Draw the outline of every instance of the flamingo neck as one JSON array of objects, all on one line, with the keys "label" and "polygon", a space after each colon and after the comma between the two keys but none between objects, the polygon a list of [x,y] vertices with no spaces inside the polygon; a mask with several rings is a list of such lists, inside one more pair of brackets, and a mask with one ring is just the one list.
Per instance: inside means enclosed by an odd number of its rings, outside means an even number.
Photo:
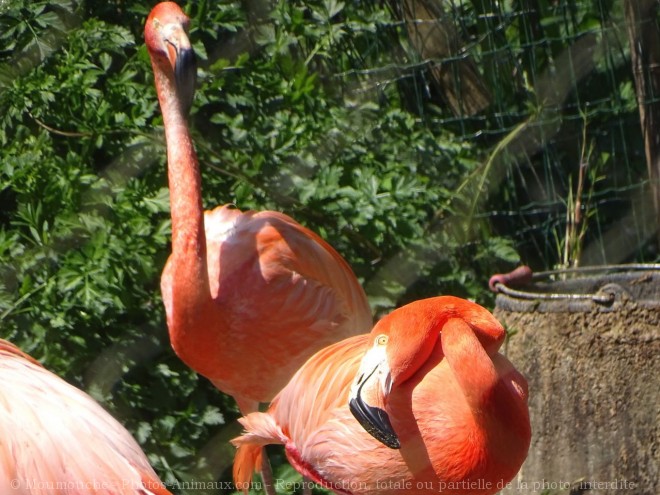
[{"label": "flamingo neck", "polygon": [[[439,296],[439,297],[418,301],[398,309],[388,321],[386,316],[381,322],[389,327],[389,331],[392,351],[389,355],[392,373],[392,379],[395,384],[400,384],[413,377],[428,359],[437,344],[447,322],[452,319],[461,319],[473,329],[473,334],[488,355],[496,353],[504,340],[505,334],[501,325],[487,310],[471,302],[451,296]],[[381,327],[380,323],[372,331],[372,335],[379,335]]]},{"label": "flamingo neck", "polygon": [[441,339],[444,356],[458,384],[461,388],[472,414],[476,430],[483,438],[491,459],[501,472],[513,477],[526,455],[529,444],[530,430],[527,403],[527,384],[523,376],[515,370],[509,361],[499,354],[489,355],[472,327],[464,321],[456,318],[448,321],[443,328]]},{"label": "flamingo neck", "polygon": [[487,413],[486,417],[490,418],[488,426],[492,448],[500,460],[504,462],[508,460],[513,469],[512,477],[526,457],[531,437],[531,430],[527,400],[527,383],[524,377],[502,356],[496,356],[494,363],[498,372],[499,379],[485,399]]},{"label": "flamingo neck", "polygon": [[196,319],[201,307],[211,300],[208,275],[203,210],[201,194],[201,178],[198,162],[189,131],[186,117],[182,112],[171,70],[166,72],[155,61],[153,64],[156,88],[163,117],[166,137],[172,228],[172,254],[170,258],[173,302],[177,307],[173,308],[173,318],[182,320],[170,322],[175,328],[182,327],[187,328]]},{"label": "flamingo neck", "polygon": [[469,324],[460,318],[454,318],[447,321],[442,330],[441,341],[444,357],[452,371],[455,378],[462,390],[471,409],[479,417],[481,412],[490,402],[490,397],[499,380],[499,376],[491,358]]}]

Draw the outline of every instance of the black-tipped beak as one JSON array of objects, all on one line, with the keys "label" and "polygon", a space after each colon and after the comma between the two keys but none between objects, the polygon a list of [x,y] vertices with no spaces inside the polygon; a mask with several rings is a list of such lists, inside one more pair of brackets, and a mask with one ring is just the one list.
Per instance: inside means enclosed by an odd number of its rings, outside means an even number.
[{"label": "black-tipped beak", "polygon": [[356,397],[349,400],[349,408],[352,414],[365,430],[376,439],[391,449],[400,449],[400,442],[393,428],[386,412],[381,408],[370,406],[363,401],[359,390]]},{"label": "black-tipped beak", "polygon": [[196,58],[194,50],[190,47],[182,47],[178,49],[174,70],[178,97],[182,107],[181,109],[184,115],[188,115],[193,101],[196,82]]}]

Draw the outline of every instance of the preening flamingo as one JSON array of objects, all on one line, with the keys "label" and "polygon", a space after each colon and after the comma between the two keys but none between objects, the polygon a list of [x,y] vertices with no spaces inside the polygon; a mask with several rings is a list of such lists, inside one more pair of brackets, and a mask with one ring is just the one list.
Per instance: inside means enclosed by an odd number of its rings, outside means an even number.
[{"label": "preening flamingo", "polygon": [[0,492],[4,495],[87,495],[91,494],[116,495],[170,495],[153,470],[136,442],[126,429],[89,396],[44,368],[36,361],[5,340],[0,339],[0,454]]},{"label": "preening flamingo", "polygon": [[203,212],[200,171],[187,123],[187,113],[193,98],[195,75],[194,54],[186,33],[189,20],[176,3],[164,2],[154,7],[146,22],[145,37],[152,64],[166,135],[172,223],[172,253],[162,274],[161,285],[172,346],[180,358],[189,366],[212,381],[220,390],[233,396],[244,414],[257,410],[258,402],[269,402],[305,361],[317,350],[349,336],[368,331],[372,324],[372,318],[365,294],[349,266],[336,251],[318,236],[284,214],[270,211],[240,211],[227,205]]},{"label": "preening flamingo", "polygon": [[238,448],[234,466],[234,476],[237,487],[248,487],[255,467],[259,465],[262,445],[284,444],[289,462],[301,473],[316,482],[341,494],[397,495],[401,493],[432,494],[442,493],[484,495],[497,493],[517,473],[528,451],[530,436],[526,381],[507,359],[497,352],[505,336],[503,328],[489,312],[477,304],[454,297],[444,296],[414,302],[394,311],[379,321],[369,334],[352,337],[323,349],[310,358],[275,399],[266,413],[251,413],[240,420],[247,432],[232,441]]}]

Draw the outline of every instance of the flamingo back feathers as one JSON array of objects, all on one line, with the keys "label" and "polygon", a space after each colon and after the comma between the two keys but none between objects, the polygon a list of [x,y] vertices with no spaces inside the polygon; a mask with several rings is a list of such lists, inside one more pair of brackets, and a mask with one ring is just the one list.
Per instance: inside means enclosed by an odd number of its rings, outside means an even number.
[{"label": "flamingo back feathers", "polygon": [[[284,386],[306,359],[319,349],[350,336],[366,332],[371,328],[372,316],[363,290],[346,262],[325,241],[284,214],[270,211],[241,211],[226,205],[205,212],[205,223],[210,291],[215,313],[207,318],[205,327],[200,329],[190,327],[170,332],[175,349],[184,348],[187,364],[211,380],[219,389],[244,401],[268,402]],[[171,258],[162,277],[162,289],[169,321],[171,322],[172,300],[178,296],[171,291]]]},{"label": "flamingo back feathers", "polygon": [[136,442],[126,429],[90,397],[50,372],[10,343],[0,340],[0,381],[3,385],[0,391],[0,493],[57,495],[108,494],[127,495],[168,494]]}]

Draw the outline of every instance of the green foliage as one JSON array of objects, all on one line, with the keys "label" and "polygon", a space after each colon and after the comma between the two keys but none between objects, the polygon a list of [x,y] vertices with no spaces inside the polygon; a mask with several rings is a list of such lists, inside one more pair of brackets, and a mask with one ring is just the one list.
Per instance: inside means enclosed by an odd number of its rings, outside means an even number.
[{"label": "green foliage", "polygon": [[[2,337],[9,338],[54,371],[91,392],[130,426],[164,476],[174,480],[174,472],[183,465],[225,419],[219,407],[236,416],[230,403],[169,353],[158,280],[167,252],[170,233],[169,210],[160,133],[152,131],[151,123],[157,116],[157,103],[150,79],[143,76],[149,66],[145,51],[136,47],[140,26],[124,27],[95,17],[81,18],[79,8],[72,3],[16,3],[2,16],[2,24],[14,26],[16,45],[3,53],[0,72],[8,76],[0,92],[0,140],[3,144],[0,165],[0,194],[3,206],[0,229],[0,314]],[[13,64],[24,52],[33,52],[32,66]],[[112,368],[105,364],[111,355]]]}]

